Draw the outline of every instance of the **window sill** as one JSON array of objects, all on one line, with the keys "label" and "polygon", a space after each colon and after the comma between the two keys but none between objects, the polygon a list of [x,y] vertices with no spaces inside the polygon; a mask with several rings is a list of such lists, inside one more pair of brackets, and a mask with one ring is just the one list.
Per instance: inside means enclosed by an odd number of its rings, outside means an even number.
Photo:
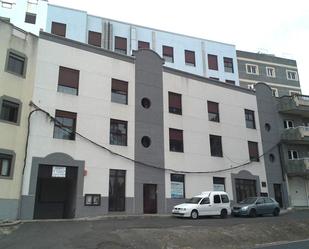
[{"label": "window sill", "polygon": [[0,118],[0,122],[7,124],[18,126],[20,126],[20,123],[18,122],[13,122],[1,119]]},{"label": "window sill", "polygon": [[15,72],[11,71],[10,71],[6,69],[6,70],[4,71],[8,73],[16,76],[24,79],[26,78],[25,74],[19,74]]}]

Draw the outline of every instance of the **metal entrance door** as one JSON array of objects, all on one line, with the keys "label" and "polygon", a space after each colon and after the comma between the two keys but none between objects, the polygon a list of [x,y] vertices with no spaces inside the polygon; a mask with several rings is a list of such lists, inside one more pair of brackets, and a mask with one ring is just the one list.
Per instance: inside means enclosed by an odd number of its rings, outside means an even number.
[{"label": "metal entrance door", "polygon": [[157,213],[157,185],[155,184],[144,184],[143,187],[143,197],[144,213],[146,214]]},{"label": "metal entrance door", "polygon": [[237,202],[239,202],[243,200],[248,197],[252,197],[257,196],[256,185],[256,180],[242,179],[235,179],[236,191]]}]

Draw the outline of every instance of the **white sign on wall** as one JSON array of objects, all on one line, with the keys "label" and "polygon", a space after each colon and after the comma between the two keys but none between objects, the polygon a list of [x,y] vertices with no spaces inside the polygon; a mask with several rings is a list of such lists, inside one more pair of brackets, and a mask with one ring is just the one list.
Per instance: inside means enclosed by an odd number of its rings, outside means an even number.
[{"label": "white sign on wall", "polygon": [[181,198],[185,197],[183,196],[184,191],[184,187],[183,182],[173,182],[172,180],[171,185],[171,197],[174,198]]},{"label": "white sign on wall", "polygon": [[216,191],[225,191],[225,186],[222,184],[213,184],[213,190]]},{"label": "white sign on wall", "polygon": [[66,167],[53,166],[52,171],[52,177],[54,177],[65,178],[66,176]]}]

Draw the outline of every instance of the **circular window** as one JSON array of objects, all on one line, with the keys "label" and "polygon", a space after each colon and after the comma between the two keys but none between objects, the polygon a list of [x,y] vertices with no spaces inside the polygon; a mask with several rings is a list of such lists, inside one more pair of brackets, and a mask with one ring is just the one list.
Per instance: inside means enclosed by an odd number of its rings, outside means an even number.
[{"label": "circular window", "polygon": [[151,145],[151,140],[148,136],[144,136],[143,138],[142,136],[141,142],[144,147],[147,148]]},{"label": "circular window", "polygon": [[142,106],[147,109],[151,106],[151,101],[147,98],[143,98],[141,101]]},{"label": "circular window", "polygon": [[270,162],[274,162],[275,161],[275,157],[274,154],[270,154],[269,157]]},{"label": "circular window", "polygon": [[271,127],[272,126],[268,123],[265,124],[265,129],[266,131],[270,131]]}]

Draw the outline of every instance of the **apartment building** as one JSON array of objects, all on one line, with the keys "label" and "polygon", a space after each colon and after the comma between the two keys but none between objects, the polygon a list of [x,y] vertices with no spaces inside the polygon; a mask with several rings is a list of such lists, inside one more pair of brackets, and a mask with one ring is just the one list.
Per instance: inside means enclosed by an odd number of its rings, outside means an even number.
[{"label": "apartment building", "polygon": [[246,88],[255,89],[255,84],[259,82],[263,82],[270,86],[272,90],[273,96],[280,97],[285,95],[300,94],[301,91],[298,72],[297,65],[295,60],[277,57],[271,54],[255,53],[244,51],[237,50],[237,59],[239,74],[240,86]]},{"label": "apartment building", "polygon": [[[233,201],[238,201],[249,195],[266,195],[268,191],[260,129],[256,98],[252,91],[170,68],[164,66],[164,60],[152,50],[144,49],[137,51],[134,57],[121,54],[47,33],[41,32],[38,47],[38,61],[32,107],[37,110],[32,116],[25,172],[23,184],[21,213],[23,218],[31,219],[44,218],[65,218],[101,215],[116,212],[140,214],[145,213],[163,213],[170,212],[172,206],[203,191],[215,189],[227,191]],[[236,104],[235,98],[240,99]]]},{"label": "apartment building", "polygon": [[[256,92],[260,121],[260,126],[265,128],[261,129],[262,141],[264,150],[268,150],[269,154],[265,154],[265,164],[269,186],[269,194],[274,196],[285,206],[293,206],[298,207],[309,206],[308,192],[309,190],[308,173],[309,161],[309,142],[309,97],[295,94],[291,96],[285,96],[278,98],[273,97],[271,88],[263,83],[256,84]],[[278,146],[270,147],[277,141]],[[280,188],[283,195],[280,197]]]},{"label": "apartment building", "polygon": [[135,50],[142,48],[150,48],[164,58],[167,66],[173,68],[187,72],[210,78],[230,84],[239,85],[236,52],[235,46],[219,42],[174,33],[122,22],[87,14],[87,12],[49,4],[43,0],[37,0],[33,1],[25,0],[10,0],[11,4],[3,4],[0,8],[0,16],[10,20],[15,25],[23,29],[38,35],[41,29],[45,31],[77,41],[131,56]]},{"label": "apartment building", "polygon": [[24,163],[27,129],[28,122],[27,121],[30,110],[29,103],[32,98],[34,78],[35,74],[37,47],[38,38],[20,29],[0,20],[0,35],[1,39],[0,48],[0,138],[0,219],[16,219],[18,216],[18,208],[19,206],[22,174]]}]

